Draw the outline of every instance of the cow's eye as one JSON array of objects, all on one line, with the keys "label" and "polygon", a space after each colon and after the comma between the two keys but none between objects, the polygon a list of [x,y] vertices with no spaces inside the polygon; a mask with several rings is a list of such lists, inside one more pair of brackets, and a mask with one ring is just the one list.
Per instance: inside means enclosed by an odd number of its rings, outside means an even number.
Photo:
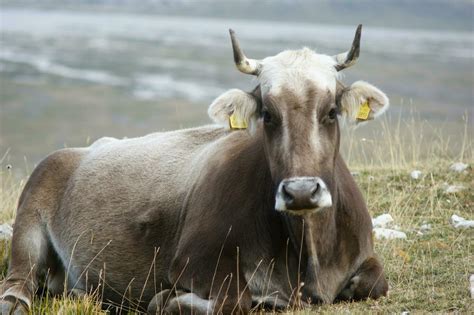
[{"label": "cow's eye", "polygon": [[264,123],[269,124],[267,123],[271,123],[272,119],[272,117],[270,113],[266,110],[263,110],[262,116],[263,114],[263,119]]},{"label": "cow's eye", "polygon": [[336,108],[332,108],[329,112],[328,115],[329,119],[334,120],[337,118],[337,112]]}]

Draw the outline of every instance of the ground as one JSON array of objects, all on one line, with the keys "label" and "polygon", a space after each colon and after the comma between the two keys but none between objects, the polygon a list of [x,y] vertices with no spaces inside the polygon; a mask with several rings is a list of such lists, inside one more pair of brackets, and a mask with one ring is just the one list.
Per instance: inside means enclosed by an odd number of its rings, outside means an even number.
[{"label": "ground", "polygon": [[[404,151],[400,155],[402,142],[397,146],[395,136],[389,146],[371,154],[379,155],[368,163],[367,156],[355,151],[346,155],[352,155],[350,167],[366,199],[372,217],[388,212],[394,219],[394,224],[408,235],[406,240],[375,240],[376,251],[383,262],[390,286],[389,296],[376,300],[320,306],[289,313],[308,314],[315,312],[328,313],[399,313],[406,311],[413,313],[470,313],[474,308],[474,301],[469,294],[469,275],[474,273],[473,241],[474,229],[455,229],[450,222],[450,217],[454,214],[470,219],[474,219],[474,191],[473,150],[469,134],[465,132],[459,151],[450,152],[450,145],[444,146],[443,141],[433,142],[427,150],[428,154],[422,154],[417,151],[417,144],[413,142],[411,152]],[[90,298],[75,300],[64,298],[45,297],[36,299],[32,314],[95,314],[100,312],[100,305]],[[16,179],[6,165],[2,164],[0,174],[1,187],[0,196],[1,204],[0,223],[9,222],[13,219],[17,200],[25,181]],[[0,250],[1,264],[1,279],[6,275],[9,241],[2,241]],[[471,166],[461,173],[449,170],[450,165],[461,160]],[[451,185],[463,186],[464,190],[454,193],[447,193],[446,188]],[[417,180],[411,178],[410,172],[415,169],[422,171],[422,177]],[[421,224],[430,224],[432,228],[427,231],[421,231]],[[389,158],[382,157],[385,153]]]}]

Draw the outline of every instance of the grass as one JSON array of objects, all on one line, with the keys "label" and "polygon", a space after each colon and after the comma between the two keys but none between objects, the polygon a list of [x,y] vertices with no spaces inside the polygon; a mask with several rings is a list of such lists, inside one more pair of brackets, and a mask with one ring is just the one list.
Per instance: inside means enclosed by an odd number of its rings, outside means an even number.
[{"label": "grass", "polygon": [[[454,229],[449,220],[453,213],[474,220],[474,173],[472,167],[474,159],[471,127],[465,118],[463,127],[456,141],[443,137],[443,132],[419,120],[404,122],[400,120],[394,122],[382,121],[378,132],[372,135],[360,134],[358,130],[345,136],[343,152],[367,201],[372,217],[386,212],[392,215],[397,226],[408,235],[406,240],[375,240],[376,251],[383,262],[391,289],[388,297],[370,301],[318,306],[292,313],[305,314],[316,312],[327,313],[399,313],[405,311],[416,313],[470,313],[474,308],[474,304],[469,293],[469,275],[474,273],[474,263],[473,249],[474,229]],[[101,314],[100,305],[92,296],[79,299],[45,297],[34,301],[33,314]],[[1,182],[0,199],[1,203],[0,222],[12,222],[18,198],[25,181],[17,179],[1,162],[0,178]],[[10,243],[3,241],[0,248],[1,278],[5,276]],[[472,166],[462,173],[450,171],[449,166],[459,160]],[[457,193],[445,193],[445,186],[456,184],[467,188]],[[412,179],[409,174],[414,168],[422,171],[423,177],[418,180]],[[431,224],[432,229],[420,234],[420,226],[425,223]]]}]

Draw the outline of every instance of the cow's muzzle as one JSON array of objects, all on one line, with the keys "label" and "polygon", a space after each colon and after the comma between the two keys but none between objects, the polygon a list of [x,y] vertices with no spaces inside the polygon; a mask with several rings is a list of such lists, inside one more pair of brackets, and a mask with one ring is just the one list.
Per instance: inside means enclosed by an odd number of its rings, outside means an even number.
[{"label": "cow's muzzle", "polygon": [[327,208],[332,206],[332,197],[326,185],[322,179],[318,177],[293,177],[282,180],[277,190],[275,208],[277,210],[299,215],[307,214],[309,212],[316,212],[322,209]]}]

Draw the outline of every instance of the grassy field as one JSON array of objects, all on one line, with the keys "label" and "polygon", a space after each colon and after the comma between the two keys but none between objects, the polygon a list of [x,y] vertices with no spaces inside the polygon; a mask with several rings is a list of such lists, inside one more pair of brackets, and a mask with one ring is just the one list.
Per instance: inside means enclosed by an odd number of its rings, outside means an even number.
[{"label": "grassy field", "polygon": [[[308,314],[315,312],[328,313],[399,313],[406,311],[413,313],[471,313],[474,305],[469,293],[469,275],[474,273],[474,263],[473,249],[474,229],[455,229],[450,222],[450,216],[454,214],[474,220],[474,188],[472,125],[465,121],[465,129],[454,139],[446,139],[441,131],[424,126],[421,121],[393,123],[390,129],[386,123],[382,122],[379,134],[372,137],[361,137],[357,132],[348,134],[343,145],[343,152],[366,199],[372,216],[388,213],[394,217],[394,224],[407,234],[407,240],[375,240],[376,250],[383,262],[390,286],[389,296],[380,300],[319,306],[289,313]],[[46,297],[35,301],[32,314],[100,314],[100,304],[90,297],[80,300]],[[18,197],[25,181],[16,179],[3,162],[0,172],[1,189],[0,194],[1,205],[0,222],[12,222]],[[0,249],[1,265],[1,279],[5,276],[9,246],[4,240]],[[469,168],[461,173],[449,170],[451,164],[460,161],[469,164]],[[445,188],[450,185],[464,186],[464,190],[454,193],[447,193]],[[417,180],[410,178],[410,172],[416,169],[422,171],[422,177]],[[431,230],[421,231],[421,224],[431,224]]]}]

